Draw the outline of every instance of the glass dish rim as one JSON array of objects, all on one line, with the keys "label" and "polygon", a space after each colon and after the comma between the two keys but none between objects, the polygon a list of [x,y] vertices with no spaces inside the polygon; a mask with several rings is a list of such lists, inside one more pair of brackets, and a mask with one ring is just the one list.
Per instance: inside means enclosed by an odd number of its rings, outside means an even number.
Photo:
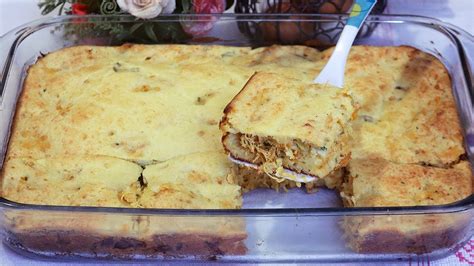
[{"label": "glass dish rim", "polygon": [[[115,207],[73,206],[41,205],[13,202],[0,196],[0,208],[21,211],[43,211],[66,212],[98,213],[144,215],[206,216],[315,216],[370,215],[408,215],[463,212],[474,208],[474,193],[466,198],[453,203],[440,205],[418,206],[370,207],[345,207],[315,208],[233,209],[171,209]],[[9,49],[0,75],[0,88],[3,94],[4,88],[15,51],[19,43],[33,33],[43,28],[65,23],[69,23],[78,18],[86,19],[79,23],[87,23],[95,21],[119,22],[123,23],[136,21],[135,17],[128,15],[65,15],[38,19],[14,28],[0,37],[0,43],[8,42],[8,38],[15,38],[6,45]],[[370,23],[412,23],[436,29],[447,36],[457,48],[457,53],[463,66],[463,77],[467,84],[471,99],[474,103],[473,90],[473,78],[464,47],[458,36],[461,36],[474,43],[474,36],[461,28],[434,18],[419,16],[391,14],[372,15],[366,20]],[[347,15],[335,14],[173,14],[169,15],[161,15],[155,19],[147,20],[151,22],[162,22],[179,21],[192,19],[196,20],[208,20],[210,16],[225,20],[234,21],[239,19],[244,20],[277,21],[338,21],[347,17]]]},{"label": "glass dish rim", "polygon": [[[152,19],[142,20],[149,22],[178,21],[189,19],[193,19],[199,21],[208,21],[210,16],[220,19],[228,20],[245,19],[258,19],[264,21],[331,21],[344,19],[348,17],[348,14],[309,14],[299,13],[283,14],[279,13],[251,14],[235,14],[231,13],[211,14],[163,14]],[[53,24],[69,22],[82,23],[88,23],[90,19],[95,19],[107,21],[121,20],[116,22],[136,22],[137,18],[127,14],[107,15],[88,14],[86,15],[63,15],[36,19],[18,26],[12,29],[0,36],[0,42],[3,42],[3,39],[11,35],[18,34],[29,30],[34,32],[42,27],[50,26]],[[474,35],[458,26],[440,20],[432,17],[415,15],[395,14],[381,14],[377,15],[369,15],[365,22],[372,23],[412,23],[435,26],[439,26],[448,29],[452,34],[461,35],[474,43]],[[77,19],[79,18],[86,19],[82,21]]]}]

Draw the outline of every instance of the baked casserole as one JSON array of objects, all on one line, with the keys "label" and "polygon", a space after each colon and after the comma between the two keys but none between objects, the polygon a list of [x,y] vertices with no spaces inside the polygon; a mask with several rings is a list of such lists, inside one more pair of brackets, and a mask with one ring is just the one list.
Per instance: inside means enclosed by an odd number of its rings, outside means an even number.
[{"label": "baked casserole", "polygon": [[[309,84],[322,68],[332,51],[321,52],[305,46],[274,46],[254,49],[242,47],[186,45],[124,45],[120,47],[79,46],[64,49],[47,55],[30,67],[18,103],[7,154],[2,172],[2,196],[17,202],[48,205],[128,207],[134,208],[223,209],[237,209],[242,207],[242,192],[260,187],[289,188],[302,185],[292,181],[280,182],[261,172],[236,166],[228,160],[222,145],[219,124],[225,108],[253,76],[272,82],[290,80],[294,83]],[[336,156],[343,155],[337,164],[315,174],[325,178],[317,182],[304,184],[307,189],[322,186],[338,189],[346,207],[408,206],[442,204],[460,200],[472,194],[472,175],[469,162],[465,159],[462,134],[451,89],[450,78],[443,65],[434,57],[410,47],[378,47],[354,46],[347,62],[345,93],[341,98],[347,108],[342,121],[351,124],[351,138],[345,138]],[[182,254],[244,254],[246,231],[244,220],[208,217],[200,224],[188,225],[184,219],[168,220],[162,218],[130,220],[120,225],[110,224],[109,235],[94,234],[95,225],[108,221],[81,221],[64,219],[52,225],[44,216],[28,220],[18,216],[8,217],[16,236],[40,249],[69,252],[84,240],[84,248],[93,248],[95,252]],[[375,219],[363,220],[349,217],[341,223],[349,246],[360,252],[397,252],[401,250],[420,252],[418,240],[430,236],[446,240],[435,242],[441,247],[450,241],[447,232],[462,232],[462,228],[452,228],[453,220],[423,218],[419,220],[401,219],[395,223]],[[410,239],[411,246],[393,240],[399,238]],[[63,232],[62,238],[54,238],[50,232]],[[381,239],[392,241],[393,245],[379,245]],[[437,226],[423,228],[427,221]],[[345,125],[334,131],[340,134]],[[215,224],[217,229],[209,228],[209,223]],[[231,129],[223,122],[223,129]]]}]

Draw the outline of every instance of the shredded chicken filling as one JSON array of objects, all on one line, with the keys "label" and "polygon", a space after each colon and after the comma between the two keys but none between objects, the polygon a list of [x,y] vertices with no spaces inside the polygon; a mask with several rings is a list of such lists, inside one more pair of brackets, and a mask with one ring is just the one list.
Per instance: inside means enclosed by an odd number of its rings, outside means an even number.
[{"label": "shredded chicken filling", "polygon": [[350,175],[347,177],[346,177],[342,185],[341,184],[340,195],[341,197],[345,204],[343,205],[348,206],[350,206],[351,207],[355,205],[355,198],[353,194],[353,183],[354,177]]},{"label": "shredded chicken filling", "polygon": [[246,134],[239,134],[239,141],[240,146],[255,155],[251,163],[261,164],[261,170],[279,183],[287,179],[295,180],[296,176],[284,171],[284,157],[289,161],[290,166],[296,166],[298,161],[308,157],[322,157],[327,155],[327,147],[315,147],[309,144],[306,144],[299,140],[294,140],[289,143],[280,143],[270,137],[263,137]]}]

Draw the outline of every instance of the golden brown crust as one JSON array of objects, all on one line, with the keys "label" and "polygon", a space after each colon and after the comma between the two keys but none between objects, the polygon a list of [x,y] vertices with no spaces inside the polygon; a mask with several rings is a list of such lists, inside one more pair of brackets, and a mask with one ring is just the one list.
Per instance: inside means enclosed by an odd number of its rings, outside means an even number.
[{"label": "golden brown crust", "polygon": [[[374,47],[358,46],[353,48],[349,58],[346,79],[354,98],[361,109],[356,132],[363,147],[353,154],[354,158],[375,152],[389,160],[413,163],[419,162],[437,165],[453,164],[463,151],[459,122],[457,118],[451,93],[449,76],[441,63],[433,57],[410,47]],[[32,141],[18,141],[20,131],[27,134],[22,128],[18,128],[21,111],[26,108],[25,102],[33,101],[34,110],[46,110],[48,106],[47,102],[35,100],[41,92],[42,79],[46,77],[50,84],[65,84],[63,79],[53,72],[70,70],[74,73],[85,73],[89,71],[95,71],[102,62],[99,57],[113,58],[119,56],[126,58],[132,63],[146,61],[165,64],[174,60],[180,62],[185,70],[192,62],[188,54],[206,55],[206,60],[215,63],[216,58],[222,60],[224,54],[234,64],[250,69],[246,75],[271,69],[282,74],[297,77],[307,81],[314,75],[329,57],[331,49],[318,54],[314,49],[303,47],[284,47],[276,46],[252,50],[245,48],[186,46],[173,45],[156,47],[127,44],[116,48],[86,47],[76,47],[64,49],[41,58],[36,65],[28,70],[28,77],[24,84],[25,88],[18,102],[18,111],[15,116],[8,157],[30,149],[16,149],[20,147],[39,149],[30,153],[50,151],[58,140],[42,134],[33,127],[29,134]],[[412,99],[426,99],[430,100],[422,103],[430,108],[407,112],[418,120],[411,128],[419,131],[393,131],[398,136],[385,138],[381,143],[374,141],[375,146],[365,146],[366,140],[379,140],[373,135],[381,135],[379,130],[386,128],[387,122],[405,126],[407,122],[396,118],[407,116],[392,111],[407,106],[416,106]],[[396,96],[397,86],[408,89],[413,94],[406,103],[391,103],[390,98]],[[360,121],[371,114],[375,120],[380,115],[381,122],[374,126],[372,122]],[[53,106],[53,111],[59,113],[68,112],[68,106]],[[204,134],[206,139],[211,139],[216,133],[207,134],[206,130],[197,130],[196,134]],[[368,79],[369,73],[378,73],[378,79]],[[228,114],[232,106],[232,101],[225,110]],[[291,71],[295,69],[306,74],[301,75]],[[82,152],[73,145],[71,151]],[[137,160],[144,160],[146,156],[138,156]],[[225,115],[220,125],[225,124]],[[84,119],[81,114],[76,119]],[[241,91],[242,86],[235,86]],[[71,145],[60,145],[65,148]],[[135,142],[136,147],[142,145]],[[449,145],[439,145],[447,142]],[[92,145],[97,148],[102,145]],[[162,56],[156,57],[157,52]],[[406,143],[405,147],[399,143]],[[128,58],[131,53],[134,57]],[[70,62],[83,62],[78,64]]]},{"label": "golden brown crust", "polygon": [[[370,154],[376,154],[380,157],[390,161],[401,163],[420,163],[442,167],[458,161],[459,157],[465,153],[461,128],[452,92],[450,77],[447,71],[440,61],[431,55],[410,47],[375,47],[357,46],[353,47],[348,59],[346,71],[346,86],[351,89],[353,98],[360,108],[358,117],[354,126],[354,142],[352,153],[353,158],[362,158]],[[330,51],[323,51],[323,59],[328,58]]]},{"label": "golden brown crust", "polygon": [[[449,75],[441,62],[432,56],[410,47],[400,47],[396,48],[353,46],[346,68],[346,84],[352,91],[352,95],[356,103],[360,108],[358,117],[353,124],[354,134],[352,149],[352,157],[345,180],[340,189],[344,205],[348,207],[373,207],[434,205],[450,203],[466,198],[472,194],[472,175],[469,162],[459,160],[464,153],[462,132],[451,88]],[[449,246],[463,239],[466,227],[466,218],[456,214],[451,217],[423,215],[392,217],[374,216],[345,218],[343,224],[346,238],[350,247],[359,252],[411,252],[422,253]],[[331,51],[323,51],[323,58],[328,59]]]},{"label": "golden brown crust", "polygon": [[[318,59],[320,53],[313,49],[300,46],[285,47],[277,46],[257,49],[217,46],[183,45],[161,45],[151,46],[126,44],[120,47],[103,47],[83,46],[66,48],[40,58],[36,64],[29,68],[22,93],[18,101],[8,151],[7,158],[31,157],[37,159],[66,156],[86,156],[105,155],[148,164],[196,152],[221,150],[218,125],[222,109],[255,71],[270,69],[288,75],[301,75],[291,67],[298,66],[307,72],[313,67],[312,61]],[[184,79],[175,79],[176,76],[190,76]]]},{"label": "golden brown crust", "polygon": [[369,157],[362,159],[353,159],[350,163],[348,168],[351,182],[350,187],[352,206],[359,207],[402,206],[412,206],[445,204],[455,202],[470,196],[473,192],[472,183],[472,174],[469,162],[462,161],[449,168],[441,168],[411,164],[399,164],[375,157]]},{"label": "golden brown crust", "polygon": [[137,164],[125,160],[104,156],[75,156],[73,157],[58,157],[37,159],[33,158],[8,158],[3,168],[2,191],[2,196],[9,200],[21,203],[48,205],[85,206],[99,206],[122,207],[128,206],[127,202],[123,201],[123,197],[128,191],[134,194],[140,192],[136,185],[143,169]]},{"label": "golden brown crust", "polygon": [[[219,127],[222,131],[226,127],[229,122],[228,119],[229,115],[233,112],[234,112],[235,107],[234,107],[237,101],[241,96],[245,89],[248,85],[249,83],[253,82],[253,80],[258,73],[259,72],[256,72],[250,77],[242,88],[231,100],[226,106],[223,111],[223,115],[219,124]],[[223,136],[227,135],[225,132]]]},{"label": "golden brown crust", "polygon": [[242,204],[241,189],[237,183],[233,174],[233,164],[229,161],[224,153],[219,152],[209,152],[197,153],[184,156],[180,156],[164,162],[146,166],[143,172],[143,178],[147,184],[136,203],[137,207],[154,208],[203,209],[234,209],[241,208]]},{"label": "golden brown crust", "polygon": [[[375,156],[370,156],[364,159],[359,158],[351,161],[348,168],[348,177],[343,185],[341,194],[343,198],[345,206],[356,207],[420,206],[446,204],[459,201],[473,194],[472,174],[469,162],[462,161],[448,168],[442,168],[410,164],[400,164],[391,162]],[[406,252],[425,253],[434,250],[447,247],[462,241],[468,230],[469,213],[460,212],[451,214],[428,214],[389,216],[363,216],[345,217],[342,223],[345,236],[349,246],[356,251],[367,253],[387,253]]]},{"label": "golden brown crust", "polygon": [[[161,51],[171,47],[128,48],[123,52],[119,48],[77,47],[50,54],[41,59],[29,71],[23,94],[20,99],[15,125],[10,144],[9,155],[16,156],[25,156],[31,154],[44,153],[52,156],[56,154],[99,154],[139,160],[161,160],[170,158],[180,153],[178,147],[173,148],[178,153],[166,151],[166,145],[160,145],[160,148],[154,147],[157,140],[153,128],[161,127],[164,134],[173,123],[165,118],[170,110],[169,106],[153,98],[165,97],[171,101],[179,101],[182,97],[179,92],[174,90],[167,75],[174,73],[173,67],[168,67],[168,73],[161,74],[150,71],[149,67],[170,64],[175,60],[181,63],[183,69],[191,68],[194,63],[184,55],[189,50],[198,54],[209,54],[209,60],[218,61],[219,52],[247,53],[249,49],[240,48],[232,49],[187,47],[180,50],[175,47],[162,55]],[[203,116],[202,120],[196,121],[200,126],[192,125],[194,120],[178,115],[178,120],[187,124],[190,139],[200,133],[206,137],[197,138],[193,143],[184,143],[184,152],[201,151],[205,147],[219,149],[219,144],[209,146],[207,139],[217,134],[215,125],[220,117],[220,109],[217,105],[214,114],[210,111],[209,117]],[[122,108],[141,115],[136,117],[135,122],[120,117]],[[134,86],[132,82],[120,82],[124,78],[132,80],[145,79],[145,85],[140,83]],[[233,87],[241,89],[238,80],[234,80],[234,85],[228,87],[231,96]],[[193,69],[194,73],[204,76],[208,75],[208,71]],[[201,87],[195,98],[210,93]],[[48,127],[38,121],[40,113],[43,117],[40,121],[49,120]],[[68,62],[72,59],[81,63],[79,68]],[[118,62],[123,67],[116,72],[112,71]],[[194,103],[195,97],[187,105],[202,109]],[[96,119],[110,121],[107,125],[102,125]],[[153,108],[147,108],[147,100],[153,101]],[[129,132],[131,127],[144,129]],[[100,85],[103,79],[110,79],[106,84]],[[94,60],[88,59],[89,51],[92,55]],[[23,101],[32,102],[28,105],[23,105]],[[96,131],[93,137],[88,130]],[[65,132],[65,137],[56,133]],[[156,59],[156,54],[160,54],[160,60]],[[217,99],[225,96],[216,95]],[[201,143],[201,148],[194,145]],[[236,71],[238,76],[243,72]],[[25,131],[26,123],[29,130]],[[137,62],[139,57],[143,62]],[[17,134],[20,130],[23,135]],[[82,83],[81,88],[76,87]],[[151,60],[145,59],[152,56]],[[211,100],[210,104],[215,105]]]}]

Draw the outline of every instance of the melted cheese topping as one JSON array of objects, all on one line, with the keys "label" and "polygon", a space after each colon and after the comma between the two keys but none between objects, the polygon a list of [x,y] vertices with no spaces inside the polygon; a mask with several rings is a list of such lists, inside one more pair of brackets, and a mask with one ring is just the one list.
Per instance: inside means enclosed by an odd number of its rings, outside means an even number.
[{"label": "melted cheese topping", "polygon": [[[40,160],[55,160],[63,157],[80,159],[86,156],[103,156],[132,161],[146,166],[145,172],[150,179],[150,187],[168,175],[152,174],[156,162],[174,162],[176,172],[189,168],[187,156],[198,153],[203,157],[199,164],[193,164],[194,171],[200,171],[207,166],[210,170],[200,175],[208,181],[196,185],[193,192],[189,192],[193,179],[179,183],[170,183],[169,191],[182,191],[182,193],[158,193],[137,181],[140,174],[130,174],[124,169],[124,176],[112,175],[122,181],[120,188],[114,188],[110,194],[104,193],[94,201],[71,195],[71,201],[61,202],[68,205],[173,207],[180,208],[235,208],[241,205],[240,190],[236,185],[212,179],[218,169],[230,172],[228,159],[223,155],[218,124],[225,106],[255,71],[274,70],[288,76],[303,77],[306,73],[315,74],[313,62],[319,59],[321,53],[308,47],[296,46],[287,47],[279,46],[258,49],[217,46],[168,45],[126,45],[119,47],[100,47],[84,46],[67,48],[50,54],[40,59],[29,70],[19,102],[7,156],[13,159],[32,158]],[[23,194],[24,188],[4,183],[3,196],[12,199],[21,199],[31,203],[58,204],[59,201],[49,200],[36,190],[37,196]],[[84,175],[84,179],[73,179],[68,184],[86,189],[85,183],[96,184],[97,175]],[[53,164],[50,171],[64,171],[60,164]],[[227,191],[218,199],[214,199],[215,190]],[[45,175],[31,176],[32,185]],[[29,172],[28,167],[24,164],[17,172]],[[194,193],[199,193],[201,200],[188,198]],[[94,188],[92,184],[84,193],[93,193]],[[12,182],[20,182],[21,175],[17,174]],[[141,169],[138,165],[130,163],[131,169]],[[6,161],[6,169],[14,161]],[[169,177],[173,177],[176,173],[169,172]]]},{"label": "melted cheese topping", "polygon": [[[360,107],[359,114],[354,126],[354,139],[352,147],[352,158],[361,158],[374,155],[398,163],[418,163],[439,166],[443,167],[458,160],[461,155],[465,153],[461,128],[452,92],[452,87],[448,72],[439,60],[430,55],[409,47],[386,48],[385,47],[353,47],[347,62],[345,77],[346,86],[350,88],[356,104]],[[330,56],[332,49],[323,52],[324,61]]]},{"label": "melted cheese topping", "polygon": [[348,90],[343,90],[326,85],[316,84],[296,79],[284,78],[277,74],[267,73],[257,73],[248,82],[245,87],[233,100],[227,107],[228,111],[224,126],[224,130],[230,133],[241,133],[258,136],[270,136],[279,142],[286,142],[293,139],[297,139],[317,147],[322,147],[333,144],[344,130],[347,123],[352,117],[355,111]]},{"label": "melted cheese topping", "polygon": [[[148,46],[134,45],[115,48],[107,47],[77,47],[69,48],[47,55],[30,68],[18,111],[9,151],[9,156],[47,156],[89,154],[104,155],[143,161],[164,161],[177,156],[198,152],[222,150],[218,125],[224,107],[241,88],[254,72],[269,69],[288,75],[304,76],[296,72],[301,71],[314,74],[313,63],[320,55],[316,50],[304,47],[276,47],[257,49],[218,46],[162,45]],[[299,55],[305,53],[307,58]]]},{"label": "melted cheese topping", "polygon": [[128,161],[104,156],[75,156],[73,157],[56,157],[39,159],[25,158],[11,158],[6,161],[3,171],[2,193],[10,200],[23,203],[28,203],[54,205],[66,205],[75,206],[79,205],[121,207],[127,206],[126,202],[119,200],[128,192],[135,194],[138,190],[133,190],[142,171],[140,166]]}]

